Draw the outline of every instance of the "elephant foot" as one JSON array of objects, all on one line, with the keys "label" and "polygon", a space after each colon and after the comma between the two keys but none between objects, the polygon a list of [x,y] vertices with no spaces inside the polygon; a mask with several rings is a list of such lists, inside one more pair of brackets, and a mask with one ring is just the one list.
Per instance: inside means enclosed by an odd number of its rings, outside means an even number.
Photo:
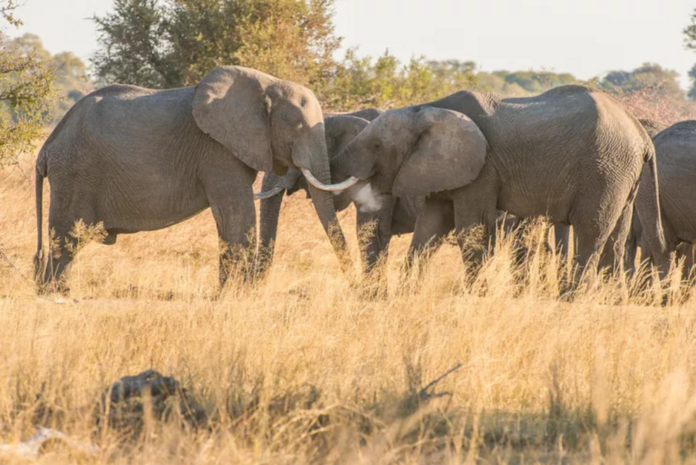
[{"label": "elephant foot", "polygon": [[56,280],[45,283],[38,284],[37,289],[37,296],[47,296],[53,294],[57,294],[61,296],[66,297],[70,294],[70,288],[64,280],[54,281]]}]

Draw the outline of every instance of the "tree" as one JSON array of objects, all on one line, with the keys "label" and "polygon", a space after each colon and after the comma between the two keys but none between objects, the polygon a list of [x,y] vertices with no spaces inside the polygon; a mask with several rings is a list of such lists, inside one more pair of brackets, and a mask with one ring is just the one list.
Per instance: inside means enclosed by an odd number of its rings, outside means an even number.
[{"label": "tree", "polygon": [[167,41],[168,31],[163,9],[158,6],[158,0],[114,0],[114,12],[102,18],[93,17],[99,33],[98,42],[100,49],[92,59],[96,75],[109,82],[119,82],[157,88],[175,87],[181,83],[183,71],[174,66],[169,57],[170,52]]},{"label": "tree", "polygon": [[600,82],[600,86],[607,91],[618,94],[630,94],[640,91],[649,90],[654,91],[655,95],[667,96],[672,98],[683,99],[683,93],[680,88],[677,79],[678,75],[675,71],[663,69],[660,65],[650,63],[646,63],[632,71],[613,71],[607,74]]},{"label": "tree", "polygon": [[110,82],[121,82],[156,88],[168,88],[194,84],[217,65],[241,65],[256,68],[279,77],[309,85],[319,93],[335,69],[333,54],[340,44],[340,39],[335,37],[331,21],[334,0],[115,0],[115,12],[94,19],[100,33],[99,50],[93,59],[96,74]]},{"label": "tree", "polygon": [[696,65],[694,65],[690,70],[688,74],[689,77],[692,82],[692,85],[688,92],[688,95],[689,99],[696,100]]},{"label": "tree", "polygon": [[[696,50],[696,8],[690,17],[690,24],[683,31],[685,38],[685,44],[686,48],[692,50]],[[692,82],[692,85],[688,93],[689,98],[696,100],[696,65],[693,66],[689,72],[689,76]]]},{"label": "tree", "polygon": [[86,66],[82,60],[71,52],[62,52],[53,56],[43,47],[43,43],[37,35],[27,33],[19,37],[7,41],[5,45],[7,49],[19,56],[31,56],[51,73],[53,79],[54,95],[50,98],[51,121],[54,122],[58,120],[84,95],[91,90],[92,85],[87,76]]},{"label": "tree", "polygon": [[[12,47],[5,35],[0,35],[0,165],[15,163],[19,154],[33,147],[33,143],[43,132],[44,125],[49,119],[54,94],[52,74],[46,63],[37,56],[30,47]],[[22,24],[14,15],[15,4],[13,0],[0,0],[0,17],[13,26]]]}]

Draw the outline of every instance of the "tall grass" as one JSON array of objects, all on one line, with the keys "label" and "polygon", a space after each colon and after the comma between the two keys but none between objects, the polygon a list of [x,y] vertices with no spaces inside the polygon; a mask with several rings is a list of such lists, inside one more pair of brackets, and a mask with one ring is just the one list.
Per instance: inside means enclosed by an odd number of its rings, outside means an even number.
[{"label": "tall grass", "polygon": [[[365,300],[344,278],[309,201],[294,195],[283,205],[274,266],[263,285],[227,293],[217,300],[217,237],[210,212],[163,231],[119,237],[116,246],[86,245],[71,270],[71,298],[37,297],[30,278],[35,232],[32,169],[28,158],[18,167],[0,172],[0,248],[17,269],[0,262],[0,443],[26,439],[38,422],[100,445],[99,456],[77,458],[60,449],[41,458],[40,463],[303,463],[695,463],[696,405],[696,308],[688,288],[679,289],[681,298],[662,308],[650,290],[640,293],[637,281],[608,279],[567,303],[557,297],[567,267],[543,246],[544,234],[541,224],[525,236],[529,255],[521,267],[514,265],[512,240],[503,240],[475,278],[463,267],[457,247],[445,245],[425,270],[422,283],[399,294],[393,292],[409,238],[395,238],[388,267],[391,295],[383,300]],[[181,426],[177,421],[150,424],[135,438],[115,429],[95,429],[94,406],[105,388],[120,377],[150,369],[177,377],[204,408],[209,420],[204,427]],[[339,216],[345,232],[354,230],[354,214],[350,211]],[[458,364],[463,365],[424,393],[424,386]],[[358,257],[354,234],[348,234],[354,257]]]}]

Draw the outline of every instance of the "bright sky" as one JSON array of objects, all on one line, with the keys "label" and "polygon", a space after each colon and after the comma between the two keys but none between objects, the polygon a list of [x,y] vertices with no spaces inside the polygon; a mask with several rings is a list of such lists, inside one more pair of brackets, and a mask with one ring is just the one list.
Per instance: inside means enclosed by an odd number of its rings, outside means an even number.
[{"label": "bright sky", "polygon": [[[689,15],[696,7],[696,0],[336,0],[336,32],[344,38],[344,48],[357,46],[360,55],[380,55],[387,49],[403,61],[422,55],[435,59],[473,60],[484,70],[546,70],[572,73],[583,80],[617,69],[631,70],[646,62],[654,62],[679,73],[684,87],[687,83],[686,74],[696,61],[696,53],[684,50],[682,30],[689,22]],[[112,0],[24,0],[24,5],[17,11],[24,24],[19,31],[7,30],[12,36],[26,32],[38,33],[50,52],[73,51],[86,60],[96,48],[96,33],[94,24],[87,19],[95,14],[102,15],[111,8]]]}]

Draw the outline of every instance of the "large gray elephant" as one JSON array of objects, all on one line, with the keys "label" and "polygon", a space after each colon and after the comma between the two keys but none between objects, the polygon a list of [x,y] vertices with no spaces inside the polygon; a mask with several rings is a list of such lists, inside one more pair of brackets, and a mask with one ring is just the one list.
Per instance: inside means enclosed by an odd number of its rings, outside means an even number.
[{"label": "large gray elephant", "polygon": [[[456,93],[436,102],[388,111],[371,123],[331,163],[332,179],[339,180],[355,177],[363,181],[349,190],[354,194],[361,184],[369,182],[376,196],[390,195],[406,197],[428,196],[417,220],[408,260],[412,261],[416,254],[432,250],[443,236],[453,230],[460,232],[478,224],[484,225],[486,242],[494,241],[497,210],[504,210],[520,217],[547,215],[552,223],[573,225],[577,244],[576,258],[581,268],[596,269],[606,244],[616,253],[615,262],[622,263],[625,243],[630,228],[634,201],[643,165],[649,163],[652,175],[642,181],[643,199],[636,206],[642,218],[652,217],[652,222],[646,222],[652,246],[659,250],[664,247],[658,206],[657,176],[652,142],[640,123],[613,98],[602,92],[582,86],[562,86],[535,97],[502,99],[493,95],[465,91]],[[486,244],[475,252],[464,250],[465,242],[460,240],[463,256],[480,260]]]},{"label": "large gray elephant", "polygon": [[[690,246],[696,243],[696,193],[693,188],[696,183],[696,119],[677,123],[661,131],[653,138],[659,175],[660,191],[660,201],[666,246],[665,254],[676,252],[677,258],[686,258],[685,277],[688,277],[693,265],[693,254]],[[658,262],[644,237],[643,216],[635,219],[627,250],[627,260],[630,266],[635,260],[637,246],[641,245],[643,258],[652,263]]]},{"label": "large gray elephant", "polygon": [[[35,259],[38,281],[43,285],[61,276],[73,257],[69,246],[74,240],[70,233],[76,221],[92,224],[102,223],[107,234],[105,244],[114,244],[118,235],[165,228],[211,207],[221,244],[220,285],[233,271],[250,280],[255,250],[255,210],[252,186],[258,171],[285,173],[288,167],[297,168],[311,176],[324,189],[341,189],[341,186],[321,185],[331,183],[322,112],[317,99],[309,89],[255,70],[233,66],[223,66],[213,70],[196,86],[161,91],[121,85],[105,87],[86,96],[73,107],[56,127],[41,149],[36,166],[38,250]],[[343,266],[351,267],[344,236],[337,222],[332,193],[310,186],[314,207]],[[42,264],[42,184],[47,176],[52,189],[48,228],[54,236],[47,263]]]}]

